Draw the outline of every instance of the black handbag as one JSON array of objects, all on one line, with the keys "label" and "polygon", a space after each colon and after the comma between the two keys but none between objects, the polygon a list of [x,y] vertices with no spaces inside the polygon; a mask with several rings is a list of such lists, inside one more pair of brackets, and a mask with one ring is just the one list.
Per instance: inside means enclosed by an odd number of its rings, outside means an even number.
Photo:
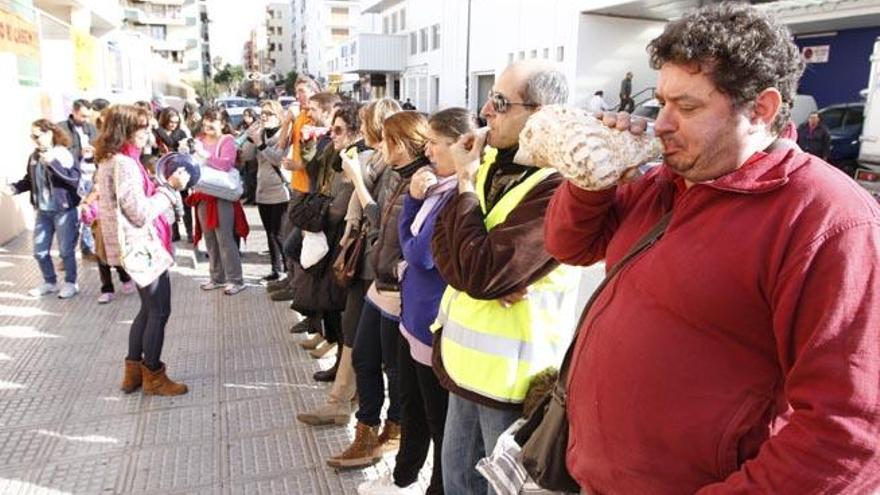
[{"label": "black handbag", "polygon": [[566,412],[566,394],[567,380],[573,352],[581,328],[589,310],[601,292],[614,276],[636,256],[662,236],[665,231],[671,216],[670,212],[665,214],[651,230],[642,237],[612,269],[591,296],[580,317],[570,344],[560,369],[556,384],[542,399],[523,425],[515,434],[514,439],[522,448],[522,463],[526,470],[538,485],[547,490],[570,492],[579,492],[580,488],[567,470],[566,459],[569,434],[569,424]]},{"label": "black handbag", "polygon": [[304,193],[293,198],[288,210],[289,219],[292,225],[306,231],[313,232],[323,232],[325,228],[328,212],[332,201],[332,197],[319,193]]}]

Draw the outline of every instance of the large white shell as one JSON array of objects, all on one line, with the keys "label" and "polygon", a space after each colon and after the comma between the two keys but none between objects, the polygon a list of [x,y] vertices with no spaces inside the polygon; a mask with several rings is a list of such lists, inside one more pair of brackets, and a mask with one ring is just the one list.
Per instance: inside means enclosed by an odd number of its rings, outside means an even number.
[{"label": "large white shell", "polygon": [[627,170],[658,157],[661,151],[659,140],[647,135],[638,135],[610,128],[584,110],[576,107],[559,105],[549,105],[543,107],[529,118],[520,135],[519,150],[514,159],[516,163],[555,168],[565,177],[581,188],[589,190],[601,190],[615,185]]}]

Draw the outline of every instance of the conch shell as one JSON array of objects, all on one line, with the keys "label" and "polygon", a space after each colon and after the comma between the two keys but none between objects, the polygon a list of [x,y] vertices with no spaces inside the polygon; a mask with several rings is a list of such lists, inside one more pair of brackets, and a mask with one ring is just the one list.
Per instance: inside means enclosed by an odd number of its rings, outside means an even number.
[{"label": "conch shell", "polygon": [[601,190],[614,186],[628,171],[660,156],[662,148],[659,140],[647,134],[638,135],[610,128],[584,110],[573,106],[546,105],[531,116],[520,134],[519,149],[513,160],[519,164],[555,168],[566,178],[579,187],[588,190]]}]

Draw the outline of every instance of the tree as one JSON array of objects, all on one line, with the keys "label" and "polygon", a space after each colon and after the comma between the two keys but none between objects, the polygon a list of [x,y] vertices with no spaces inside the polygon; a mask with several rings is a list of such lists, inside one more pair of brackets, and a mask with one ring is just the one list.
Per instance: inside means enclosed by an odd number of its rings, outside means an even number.
[{"label": "tree", "polygon": [[288,95],[295,95],[295,90],[294,86],[299,74],[296,72],[298,71],[292,70],[287,73],[284,79],[284,87]]},{"label": "tree", "polygon": [[201,97],[206,102],[210,102],[217,98],[220,94],[220,87],[213,81],[209,79],[207,81],[197,80],[190,81],[189,83],[196,91],[197,95]]},{"label": "tree", "polygon": [[227,64],[214,75],[213,81],[218,85],[225,88],[226,92],[234,94],[238,92],[240,84],[245,78],[244,70],[240,65],[234,66]]}]

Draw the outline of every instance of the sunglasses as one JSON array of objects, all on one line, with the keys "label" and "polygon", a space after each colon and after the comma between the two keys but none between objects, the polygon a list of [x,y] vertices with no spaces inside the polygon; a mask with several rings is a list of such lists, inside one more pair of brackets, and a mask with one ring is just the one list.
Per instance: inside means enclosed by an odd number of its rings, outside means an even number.
[{"label": "sunglasses", "polygon": [[510,110],[510,107],[515,105],[532,108],[538,107],[540,105],[521,102],[512,102],[503,94],[490,90],[487,96],[493,107],[496,113],[501,114],[505,113]]}]

